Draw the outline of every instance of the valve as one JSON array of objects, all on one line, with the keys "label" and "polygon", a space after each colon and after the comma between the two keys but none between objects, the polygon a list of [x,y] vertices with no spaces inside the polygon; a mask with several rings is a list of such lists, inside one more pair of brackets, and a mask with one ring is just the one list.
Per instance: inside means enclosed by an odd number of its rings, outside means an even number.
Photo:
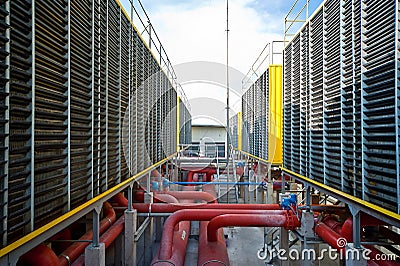
[{"label": "valve", "polygon": [[166,178],[164,178],[162,182],[164,188],[168,187],[170,183],[168,179]]},{"label": "valve", "polygon": [[282,197],[281,207],[286,210],[295,210],[297,206],[297,195],[295,194],[290,194],[288,198],[287,196],[283,198]]},{"label": "valve", "polygon": [[152,190],[153,191],[155,191],[159,190],[159,185],[157,181],[153,181],[151,182]]}]

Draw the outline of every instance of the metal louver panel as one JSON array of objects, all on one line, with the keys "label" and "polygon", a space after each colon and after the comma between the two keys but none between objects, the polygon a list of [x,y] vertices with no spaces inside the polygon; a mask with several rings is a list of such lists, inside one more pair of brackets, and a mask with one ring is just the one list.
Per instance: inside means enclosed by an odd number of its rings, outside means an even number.
[{"label": "metal louver panel", "polygon": [[[0,2],[0,82],[1,94],[0,173],[1,177],[0,188],[2,247],[29,233],[110,188],[135,173],[175,151],[176,131],[168,133],[168,153],[161,153],[160,143],[161,127],[176,129],[176,120],[170,119],[162,126],[164,117],[176,103],[176,92],[165,73],[160,73],[160,78],[145,90],[143,86],[145,80],[160,70],[160,65],[116,0],[65,0],[49,1],[12,0]],[[170,98],[157,108],[155,113],[148,112],[166,89]],[[149,134],[145,142],[145,121],[149,122]],[[126,117],[129,122],[123,127]],[[146,147],[151,159],[145,152]]]},{"label": "metal louver panel", "polygon": [[284,49],[284,81],[283,79],[284,87],[284,91],[283,95],[284,95],[283,101],[284,119],[283,125],[284,131],[283,141],[284,145],[283,150],[284,151],[283,160],[284,166],[292,171],[292,142],[291,113],[292,115],[291,108],[292,103],[291,100],[291,96],[292,80],[291,76],[292,74],[291,70],[292,56],[292,45],[291,43]]},{"label": "metal louver panel", "polygon": [[70,146],[69,150],[70,156],[70,167],[69,171],[70,177],[70,195],[71,201],[70,208],[77,207],[91,197],[91,183],[87,182],[92,179],[92,174],[91,170],[92,166],[92,144],[92,78],[92,33],[92,2],[88,1],[71,1],[70,21],[71,33],[70,43],[71,47],[70,62],[70,95],[69,99],[70,103]]},{"label": "metal louver panel", "polygon": [[[130,131],[129,130],[130,123],[129,122],[130,117],[126,115],[129,111],[129,98],[130,82],[132,82],[130,75],[130,63],[131,57],[130,53],[131,37],[131,26],[128,18],[124,16],[123,12],[119,8],[121,28],[120,29],[120,98],[120,134],[119,132],[120,140],[120,152],[123,153],[120,157],[120,172],[121,180],[124,180],[130,177],[129,168],[127,162],[129,162],[131,158],[130,156],[129,135]],[[123,139],[124,137],[128,137],[128,139]],[[124,121],[125,118],[129,121]]]},{"label": "metal louver panel", "polygon": [[106,189],[115,185],[120,176],[119,169],[120,165],[119,148],[120,139],[119,141],[120,103],[120,57],[119,50],[120,37],[119,33],[120,29],[120,17],[118,5],[115,1],[108,1],[108,22],[107,27],[108,31],[107,36],[108,37],[107,44],[108,57],[107,68],[107,86],[106,84],[107,92],[107,122],[106,126],[107,158],[107,172]]},{"label": "metal louver panel", "polygon": [[301,30],[300,49],[300,96],[299,94],[300,100],[300,144],[300,174],[307,176],[309,175],[310,138],[309,133],[310,106],[309,83],[310,83],[309,70],[310,65],[309,62],[309,25],[306,25],[302,31]]},{"label": "metal louver panel", "polygon": [[[294,39],[292,43],[292,48],[291,77],[292,78],[291,85],[291,144],[292,154],[293,158],[300,158],[300,37],[298,34]],[[292,160],[292,170],[296,172],[300,172],[300,160],[294,159],[296,160]]]},{"label": "metal louver panel", "polygon": [[363,165],[364,187],[365,191],[364,198],[371,202],[379,204],[389,209],[394,209],[397,204],[397,185],[399,173],[396,173],[396,119],[396,92],[395,81],[396,77],[395,60],[396,47],[395,32],[393,28],[395,17],[394,1],[387,1],[379,2],[366,0],[363,4],[364,29],[363,35],[365,44],[363,52],[362,81],[362,107]]},{"label": "metal louver panel", "polygon": [[67,47],[68,41],[68,8],[67,1],[37,1],[35,5],[35,65],[34,98],[32,104],[35,108],[34,117],[34,188],[34,224],[35,229],[48,222],[48,220],[61,215],[67,206],[67,189],[65,182],[67,175],[67,145],[68,129],[67,124],[68,96],[68,51]]},{"label": "metal louver panel", "polygon": [[323,132],[323,75],[323,10],[321,9],[310,22],[310,48],[313,52],[310,56],[310,107],[310,136],[311,140],[310,149],[310,177],[323,183],[324,179]]},{"label": "metal louver panel", "polygon": [[[296,171],[296,162],[300,161],[301,166],[300,173],[390,210],[400,212],[399,133],[398,42],[398,1],[391,0],[380,1],[366,0],[360,1],[338,0],[326,0],[299,32],[301,40],[300,51],[296,51],[297,37],[286,46],[284,58],[285,65],[284,132],[285,166],[290,169]],[[300,155],[296,153],[297,137],[297,113],[293,112],[298,96],[296,92],[298,82],[300,82],[300,119],[301,131]],[[303,54],[300,58],[300,81],[298,79],[295,66],[297,53]]]}]

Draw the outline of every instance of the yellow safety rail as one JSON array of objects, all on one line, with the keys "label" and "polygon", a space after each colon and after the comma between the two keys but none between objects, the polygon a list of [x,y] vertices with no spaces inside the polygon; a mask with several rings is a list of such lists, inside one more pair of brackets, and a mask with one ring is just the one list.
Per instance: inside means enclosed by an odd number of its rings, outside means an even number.
[{"label": "yellow safety rail", "polygon": [[371,203],[351,195],[337,189],[333,188],[309,178],[303,176],[288,169],[281,167],[282,172],[287,174],[293,178],[298,180],[308,185],[317,189],[326,194],[330,195],[352,207],[354,207],[361,211],[362,211],[384,221],[388,222],[388,224],[393,226],[400,227],[400,215]]}]

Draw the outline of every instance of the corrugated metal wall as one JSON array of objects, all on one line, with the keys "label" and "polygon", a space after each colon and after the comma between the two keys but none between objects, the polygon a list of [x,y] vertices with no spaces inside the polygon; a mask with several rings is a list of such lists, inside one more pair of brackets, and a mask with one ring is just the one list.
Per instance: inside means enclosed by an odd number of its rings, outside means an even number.
[{"label": "corrugated metal wall", "polygon": [[393,211],[399,211],[400,196],[399,181],[399,121],[398,54],[398,1],[391,0],[377,1],[367,0],[361,1],[339,0],[329,0],[322,5],[286,47],[284,57],[284,167]]},{"label": "corrugated metal wall", "polygon": [[268,125],[269,103],[269,69],[267,69],[245,92],[242,96],[242,108],[243,130],[242,150],[264,159],[268,160]]},{"label": "corrugated metal wall", "polygon": [[[115,0],[65,0],[49,1],[13,0],[0,3],[0,50],[1,122],[0,147],[1,155],[0,176],[1,229],[3,246],[26,234],[104,191],[176,150],[176,111],[177,95],[169,80],[125,14]],[[186,108],[182,108],[186,120],[190,120],[190,115]],[[186,129],[182,138],[191,140]]]},{"label": "corrugated metal wall", "polygon": [[178,144],[191,144],[192,140],[191,118],[191,117],[190,113],[183,101],[180,101],[180,133],[179,138],[180,136],[180,143]]}]

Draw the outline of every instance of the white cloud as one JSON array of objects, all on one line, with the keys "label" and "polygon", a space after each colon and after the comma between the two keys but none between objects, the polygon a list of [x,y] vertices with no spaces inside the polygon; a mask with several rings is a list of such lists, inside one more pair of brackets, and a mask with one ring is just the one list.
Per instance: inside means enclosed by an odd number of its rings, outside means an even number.
[{"label": "white cloud", "polygon": [[[143,1],[143,5],[147,10],[153,25],[173,65],[197,61],[208,61],[226,64],[226,0],[211,0],[199,1],[195,0],[185,1]],[[229,65],[243,73],[246,74],[266,44],[270,42],[283,39],[281,33],[283,29],[283,18],[281,10],[282,1],[272,0],[266,0],[262,2],[254,0],[229,0]],[[218,88],[205,84],[191,84],[183,87],[190,101],[205,96],[223,104],[215,108],[213,115],[208,110],[207,113],[201,113],[201,108],[194,107],[192,115],[197,117],[206,116],[213,116],[211,120],[221,120],[223,111],[222,107],[225,102],[225,92],[223,87]],[[236,112],[241,109],[240,96],[230,96],[230,108]],[[231,87],[241,88],[241,80],[236,79],[230,82]],[[271,14],[268,10],[272,10]]]},{"label": "white cloud", "polygon": [[[174,5],[166,5],[162,4],[159,6],[152,4],[150,16],[153,24],[173,64],[183,63],[193,61],[210,61],[226,64],[226,1],[222,0],[215,0],[213,1],[203,1],[199,4],[189,5],[187,2]],[[246,73],[266,43],[274,40],[278,40],[282,38],[279,34],[274,33],[275,29],[282,27],[282,19],[278,19],[264,10],[257,10],[249,5],[254,1],[246,0],[230,0],[229,5],[229,65],[244,73]],[[270,33],[267,29],[271,29]]]}]

